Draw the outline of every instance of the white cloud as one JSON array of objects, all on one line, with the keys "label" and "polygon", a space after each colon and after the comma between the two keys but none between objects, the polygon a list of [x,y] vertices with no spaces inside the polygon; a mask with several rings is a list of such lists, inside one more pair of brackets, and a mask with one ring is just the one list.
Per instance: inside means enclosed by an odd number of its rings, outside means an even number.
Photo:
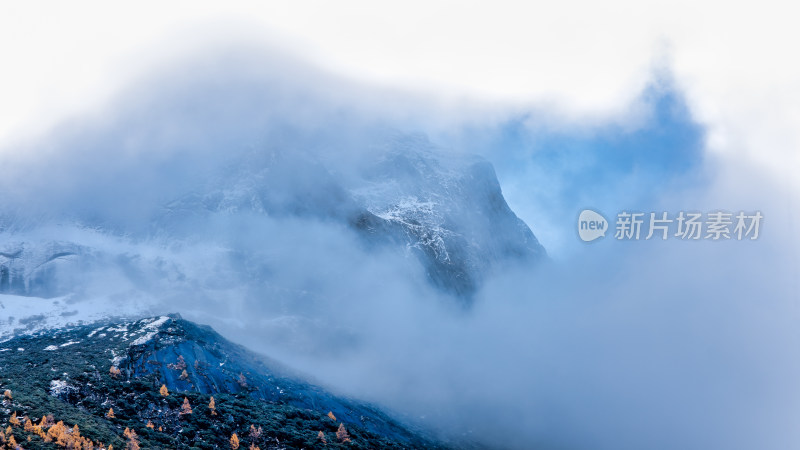
[{"label": "white cloud", "polygon": [[709,145],[713,151],[743,155],[789,179],[786,167],[800,167],[797,148],[800,143],[800,64],[792,55],[792,43],[800,41],[799,32],[785,6],[762,1],[756,7],[728,2],[603,2],[571,1],[540,4],[505,1],[488,3],[455,1],[421,2],[318,1],[221,3],[217,2],[139,2],[123,6],[97,0],[63,4],[52,2],[5,3],[0,8],[0,54],[4,69],[0,74],[0,142],[42,131],[72,113],[93,110],[153,65],[166,62],[183,51],[234,35],[274,44],[337,73],[374,84],[416,89],[457,98],[461,96],[518,107],[539,104],[573,117],[606,117],[623,113],[648,80],[653,63],[667,54],[679,84],[687,93],[692,112],[710,130]]}]

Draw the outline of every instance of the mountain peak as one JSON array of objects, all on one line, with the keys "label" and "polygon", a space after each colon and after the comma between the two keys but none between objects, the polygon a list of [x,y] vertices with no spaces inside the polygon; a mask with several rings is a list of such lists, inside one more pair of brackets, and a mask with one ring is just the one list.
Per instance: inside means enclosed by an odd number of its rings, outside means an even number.
[{"label": "mountain peak", "polygon": [[[151,206],[148,231],[119,229],[111,232],[94,216],[41,230],[15,232],[13,227],[4,232],[8,244],[0,249],[0,293],[44,297],[62,297],[79,291],[91,280],[91,274],[115,269],[132,290],[144,287],[144,280],[169,278],[188,281],[180,284],[204,284],[215,273],[195,280],[166,251],[153,259],[153,249],[143,248],[155,239],[162,248],[186,245],[187,240],[223,248],[240,239],[234,235],[239,228],[258,226],[265,218],[319,221],[352,230],[367,244],[400,247],[419,262],[432,285],[468,305],[486,277],[508,264],[541,261],[547,254],[530,229],[508,206],[492,164],[479,156],[441,150],[419,135],[398,135],[361,151],[355,160],[311,150],[265,148],[236,155],[213,176],[163,204]],[[257,248],[229,249],[248,261],[258,259]],[[218,258],[204,264],[215,265],[221,273],[238,273],[241,267],[224,267]],[[260,282],[268,281],[263,274],[257,275]],[[124,235],[132,240],[118,242]]]}]

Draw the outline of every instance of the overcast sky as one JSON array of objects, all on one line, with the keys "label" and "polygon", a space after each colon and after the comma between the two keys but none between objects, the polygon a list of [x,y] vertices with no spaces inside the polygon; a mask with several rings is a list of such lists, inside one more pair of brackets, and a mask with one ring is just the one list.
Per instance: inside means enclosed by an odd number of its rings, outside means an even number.
[{"label": "overcast sky", "polygon": [[657,65],[667,64],[685,93],[692,115],[709,130],[707,147],[713,151],[741,154],[785,176],[787,167],[799,167],[800,121],[800,63],[793,55],[800,30],[783,2],[760,2],[754,6],[745,2],[643,1],[476,2],[462,1],[387,2],[349,1],[300,1],[286,2],[137,2],[122,6],[101,1],[55,2],[4,2],[0,7],[0,143],[37,133],[74,112],[94,109],[154,65],[161,64],[183,51],[223,38],[237,37],[274,46],[328,70],[381,86],[418,90],[449,98],[467,97],[517,106],[542,105],[571,117],[601,119],[625,114]]},{"label": "overcast sky", "polygon": [[[800,41],[800,32],[784,2],[759,2],[756,8],[743,2],[701,1],[637,1],[481,2],[459,1],[390,2],[348,1],[331,2],[302,0],[290,2],[136,2],[121,7],[103,1],[2,3],[0,9],[0,152],[21,151],[13,143],[31,140],[69,118],[113,108],[115,96],[157,68],[172,65],[184,55],[212,49],[224,42],[244,42],[281,52],[323,71],[368,87],[411,93],[443,106],[441,117],[458,120],[461,102],[480,105],[478,122],[491,122],[498,111],[505,116],[545,110],[547,119],[565,124],[571,135],[581,128],[640,122],[642,93],[654,84],[655,74],[667,74],[686,109],[683,117],[702,127],[701,152],[706,158],[718,158],[725,175],[718,180],[718,190],[751,189],[740,182],[756,170],[791,197],[785,203],[796,208],[795,196],[800,190],[800,150],[800,62],[794,56],[793,44]],[[494,158],[507,199],[516,212],[533,227],[548,248],[559,252],[562,239],[541,218],[542,205],[530,204],[529,173],[514,177]],[[661,137],[642,142],[649,146]]]}]

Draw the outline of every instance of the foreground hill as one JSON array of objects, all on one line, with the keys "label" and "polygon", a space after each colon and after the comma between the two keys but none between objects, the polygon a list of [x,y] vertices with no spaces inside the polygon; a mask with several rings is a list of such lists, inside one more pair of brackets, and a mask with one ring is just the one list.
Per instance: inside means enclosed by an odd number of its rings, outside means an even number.
[{"label": "foreground hill", "polygon": [[227,341],[211,329],[171,315],[134,321],[89,325],[22,336],[0,343],[0,393],[6,392],[0,410],[0,448],[9,448],[11,437],[25,449],[82,448],[211,449],[236,448],[236,440],[241,448],[443,448],[371,406],[336,396],[295,376],[275,362],[257,355]]}]

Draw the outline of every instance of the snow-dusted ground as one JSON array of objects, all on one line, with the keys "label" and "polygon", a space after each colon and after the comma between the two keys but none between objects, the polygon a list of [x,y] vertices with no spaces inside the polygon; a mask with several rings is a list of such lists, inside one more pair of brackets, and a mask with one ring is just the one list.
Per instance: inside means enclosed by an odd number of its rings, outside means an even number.
[{"label": "snow-dusted ground", "polygon": [[[0,294],[0,343],[18,334],[29,334],[48,329],[57,328],[73,325],[89,323],[113,317],[136,317],[146,313],[150,309],[151,303],[145,299],[114,299],[103,297],[78,299],[72,296],[66,296],[54,298],[43,298]],[[67,342],[63,345],[71,345],[75,342]]]},{"label": "snow-dusted ground", "polygon": [[[116,347],[109,347],[106,351],[110,356],[109,360],[113,366],[118,366],[125,357],[124,349],[134,346],[144,345],[154,338],[156,334],[164,328],[169,327],[171,317],[165,316],[155,317],[121,322],[116,326],[101,325],[83,337],[63,332],[69,330],[71,325],[79,325],[79,322],[73,322],[45,319],[38,322],[36,327],[27,328],[23,330],[16,329],[15,333],[30,334],[46,333],[51,329],[57,330],[50,335],[50,342],[57,341],[41,349],[50,352],[57,352],[65,348],[90,340],[105,340],[113,341]],[[67,389],[75,389],[60,381],[53,381],[51,385],[51,392],[56,391],[55,395]],[[107,312],[98,311],[96,316],[87,316],[99,320],[105,320],[113,316]],[[4,340],[0,339],[0,352],[14,351],[23,352],[24,348],[9,348],[3,346]],[[76,341],[76,336],[81,339]],[[89,321],[81,321],[85,323]]]}]

